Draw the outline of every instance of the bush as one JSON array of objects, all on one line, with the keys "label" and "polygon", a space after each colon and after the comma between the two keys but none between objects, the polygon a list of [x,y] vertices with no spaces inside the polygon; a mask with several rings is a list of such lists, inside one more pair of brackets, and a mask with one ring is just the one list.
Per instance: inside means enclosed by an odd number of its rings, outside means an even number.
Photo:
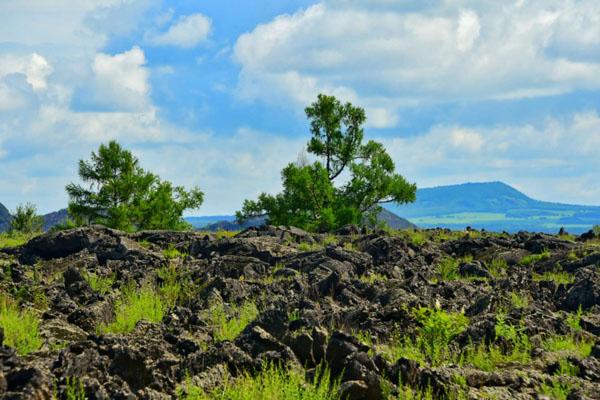
[{"label": "bush", "polygon": [[15,212],[10,221],[9,232],[13,233],[30,234],[38,233],[42,231],[44,222],[43,217],[37,215],[37,210],[36,206],[30,203],[18,205]]},{"label": "bush", "polygon": [[23,309],[6,297],[0,298],[0,326],[4,331],[4,344],[15,349],[19,355],[26,355],[39,349],[43,343],[39,333],[39,319],[33,312]]}]

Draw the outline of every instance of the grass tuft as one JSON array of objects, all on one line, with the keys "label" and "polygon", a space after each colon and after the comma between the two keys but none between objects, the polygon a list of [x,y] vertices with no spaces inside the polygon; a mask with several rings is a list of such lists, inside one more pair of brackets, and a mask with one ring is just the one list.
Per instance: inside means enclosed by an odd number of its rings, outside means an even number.
[{"label": "grass tuft", "polygon": [[155,289],[149,286],[145,286],[138,290],[134,285],[128,285],[124,287],[122,295],[115,305],[115,318],[114,322],[100,327],[101,333],[116,333],[114,334],[127,333],[133,331],[138,321],[142,320],[146,320],[150,322],[160,322],[164,316],[165,304]]},{"label": "grass tuft", "polygon": [[228,318],[224,308],[223,304],[219,303],[211,307],[209,311],[209,317],[211,324],[214,328],[213,338],[217,342],[235,339],[244,329],[247,325],[255,319],[258,314],[258,308],[254,303],[247,301],[240,306],[232,308],[233,317]]},{"label": "grass tuft", "polygon": [[33,352],[39,349],[43,342],[39,332],[39,320],[36,314],[20,307],[11,300],[6,297],[0,297],[0,326],[4,331],[4,344],[15,349],[18,354],[25,355]]},{"label": "grass tuft", "polygon": [[529,266],[535,264],[536,262],[545,260],[550,258],[551,254],[548,250],[544,250],[542,253],[538,254],[532,254],[524,257],[520,260],[520,264],[524,266]]}]

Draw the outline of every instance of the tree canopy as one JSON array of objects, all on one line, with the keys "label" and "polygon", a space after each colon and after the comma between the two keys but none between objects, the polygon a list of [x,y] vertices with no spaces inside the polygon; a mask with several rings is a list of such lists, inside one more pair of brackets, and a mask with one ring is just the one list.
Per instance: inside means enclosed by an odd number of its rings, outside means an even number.
[{"label": "tree canopy", "polygon": [[[395,164],[381,143],[370,140],[363,145],[363,128],[366,118],[364,110],[349,103],[343,104],[335,97],[320,94],[315,102],[305,109],[311,128],[311,138],[307,145],[307,151],[319,159],[312,163],[290,163],[282,170],[283,191],[276,195],[261,193],[257,200],[245,200],[241,211],[235,213],[238,221],[267,214],[269,223],[280,225],[291,225],[310,230],[328,231],[349,223],[362,224],[368,220],[373,221],[381,208],[380,204],[388,202],[405,203],[415,201],[416,186],[395,172]],[[337,180],[344,181],[336,185]]]},{"label": "tree canopy", "polygon": [[12,233],[16,233],[31,234],[40,232],[43,230],[44,218],[38,215],[36,206],[31,203],[17,205],[14,215],[13,214],[10,221],[9,232]]},{"label": "tree canopy", "polygon": [[90,161],[79,160],[79,177],[86,185],[71,183],[65,188],[70,198],[68,212],[77,224],[100,224],[127,231],[146,229],[188,229],[189,225],[182,218],[183,212],[187,209],[199,208],[203,201],[203,194],[197,186],[188,191],[180,186],[176,186],[141,168],[138,159],[129,151],[124,149],[115,141],[100,145],[98,152],[92,152]]}]

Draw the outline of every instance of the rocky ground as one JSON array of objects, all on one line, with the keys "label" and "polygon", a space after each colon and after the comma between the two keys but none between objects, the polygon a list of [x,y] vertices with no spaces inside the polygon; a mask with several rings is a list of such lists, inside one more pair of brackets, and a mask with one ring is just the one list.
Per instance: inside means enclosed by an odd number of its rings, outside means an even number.
[{"label": "rocky ground", "polygon": [[521,233],[514,235],[469,231],[361,232],[350,226],[333,235],[312,235],[300,230],[277,227],[252,228],[232,237],[186,232],[143,232],[127,234],[98,226],[41,235],[20,247],[0,250],[0,286],[6,313],[7,304],[19,305],[20,318],[35,317],[27,335],[39,335],[29,348],[18,345],[7,324],[0,337],[0,395],[7,399],[145,399],[192,398],[191,393],[217,393],[213,390],[247,373],[253,376],[271,364],[304,372],[309,382],[325,370],[334,378],[336,395],[350,399],[417,398],[467,398],[524,399],[529,398],[600,399],[600,239],[591,232],[578,237]]}]

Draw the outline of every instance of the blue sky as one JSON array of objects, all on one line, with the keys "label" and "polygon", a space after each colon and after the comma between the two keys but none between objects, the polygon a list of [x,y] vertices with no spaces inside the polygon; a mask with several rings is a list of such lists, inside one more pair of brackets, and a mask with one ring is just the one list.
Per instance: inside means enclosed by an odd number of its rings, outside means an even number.
[{"label": "blue sky", "polygon": [[600,205],[600,3],[595,0],[440,1],[340,0],[306,1],[248,1],[56,0],[0,2],[0,201],[12,210],[19,202],[33,201],[43,213],[62,208],[68,201],[63,186],[76,179],[77,161],[111,138],[118,140],[138,156],[144,167],[180,185],[199,185],[206,193],[205,205],[193,214],[228,214],[236,210],[244,199],[280,189],[279,172],[285,164],[296,159],[308,139],[308,127],[302,110],[322,91],[366,108],[368,118],[366,136],[385,143],[402,174],[422,187],[471,181],[501,180],[541,200]]}]

